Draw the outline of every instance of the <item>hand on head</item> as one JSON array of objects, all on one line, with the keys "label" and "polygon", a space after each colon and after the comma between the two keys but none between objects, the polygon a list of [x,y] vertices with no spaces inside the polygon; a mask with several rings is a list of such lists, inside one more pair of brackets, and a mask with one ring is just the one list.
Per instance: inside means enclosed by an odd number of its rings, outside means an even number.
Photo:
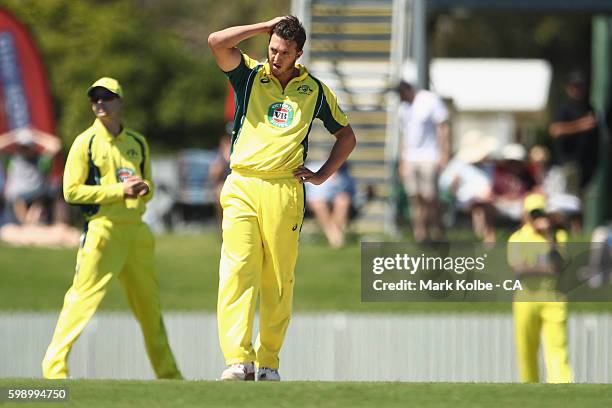
[{"label": "hand on head", "polygon": [[287,17],[288,16],[278,16],[266,22],[267,27],[271,35],[274,26]]}]

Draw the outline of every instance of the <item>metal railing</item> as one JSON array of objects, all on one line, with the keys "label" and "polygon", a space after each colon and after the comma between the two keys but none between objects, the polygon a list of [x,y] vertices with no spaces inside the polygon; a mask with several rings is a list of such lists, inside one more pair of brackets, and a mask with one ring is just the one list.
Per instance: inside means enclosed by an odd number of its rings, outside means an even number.
[{"label": "metal railing", "polygon": [[[292,319],[281,355],[281,372],[285,380],[359,381],[398,381],[517,382],[511,314],[424,314],[418,315],[298,314]],[[71,376],[77,378],[153,379],[154,377],[145,353],[143,340],[137,322],[128,313],[98,313],[75,345],[70,357]],[[3,313],[0,317],[0,377],[39,377],[41,361],[53,331],[57,314]],[[179,313],[166,313],[165,322],[171,344],[182,372],[187,379],[216,379],[224,366],[218,343],[215,314]],[[576,382],[612,383],[612,314],[577,314],[571,316],[569,322],[570,356]]]}]

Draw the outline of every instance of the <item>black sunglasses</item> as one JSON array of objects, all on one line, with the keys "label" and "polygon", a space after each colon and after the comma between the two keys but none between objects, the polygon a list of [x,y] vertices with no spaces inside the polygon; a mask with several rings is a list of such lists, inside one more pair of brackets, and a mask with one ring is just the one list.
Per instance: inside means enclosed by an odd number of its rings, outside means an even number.
[{"label": "black sunglasses", "polygon": [[101,90],[103,91],[94,91],[90,96],[90,101],[94,103],[100,100],[107,102],[117,98],[117,95],[111,92],[106,90]]},{"label": "black sunglasses", "polygon": [[533,219],[541,218],[546,216],[546,214],[544,210],[540,209],[534,209],[529,212],[530,217]]}]

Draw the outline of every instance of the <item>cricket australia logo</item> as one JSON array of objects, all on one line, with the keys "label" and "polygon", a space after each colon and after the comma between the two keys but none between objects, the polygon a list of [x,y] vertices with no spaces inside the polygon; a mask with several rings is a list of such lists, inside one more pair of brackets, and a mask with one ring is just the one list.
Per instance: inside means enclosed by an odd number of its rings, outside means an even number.
[{"label": "cricket australia logo", "polygon": [[135,175],[135,171],[133,169],[127,168],[118,168],[116,172],[116,177],[118,181],[118,182],[122,182],[126,180],[130,177],[134,175]]},{"label": "cricket australia logo", "polygon": [[130,148],[127,152],[127,154],[131,159],[135,159],[138,155],[138,154],[135,149]]},{"label": "cricket australia logo", "polygon": [[288,104],[280,102],[278,102],[271,105],[268,110],[268,120],[273,126],[281,128],[285,128],[291,125],[293,121],[294,117],[294,111],[292,106]]},{"label": "cricket australia logo", "polygon": [[313,94],[313,90],[309,85],[305,84],[301,84],[303,85],[298,86],[297,91],[302,94],[309,95]]}]

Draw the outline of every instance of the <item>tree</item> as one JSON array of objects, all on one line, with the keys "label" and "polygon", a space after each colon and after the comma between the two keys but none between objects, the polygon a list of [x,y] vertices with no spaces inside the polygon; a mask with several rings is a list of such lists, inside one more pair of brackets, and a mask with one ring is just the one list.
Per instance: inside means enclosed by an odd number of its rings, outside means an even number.
[{"label": "tree", "polygon": [[181,2],[120,0],[105,1],[83,0],[76,2],[72,0],[4,0],[3,7],[13,14],[28,27],[39,47],[48,72],[57,121],[57,131],[67,149],[75,137],[91,123],[93,119],[85,93],[88,86],[101,76],[116,77],[124,87],[127,125],[145,134],[154,146],[164,148],[195,146],[212,147],[224,129],[223,112],[227,81],[217,67],[206,45],[206,39],[209,32],[242,19],[243,24],[254,22],[253,17],[272,12],[267,18],[287,12],[281,8],[265,8],[266,4],[287,3],[276,0],[257,2],[258,13],[252,13],[256,6],[246,1],[222,2],[185,0]]}]

